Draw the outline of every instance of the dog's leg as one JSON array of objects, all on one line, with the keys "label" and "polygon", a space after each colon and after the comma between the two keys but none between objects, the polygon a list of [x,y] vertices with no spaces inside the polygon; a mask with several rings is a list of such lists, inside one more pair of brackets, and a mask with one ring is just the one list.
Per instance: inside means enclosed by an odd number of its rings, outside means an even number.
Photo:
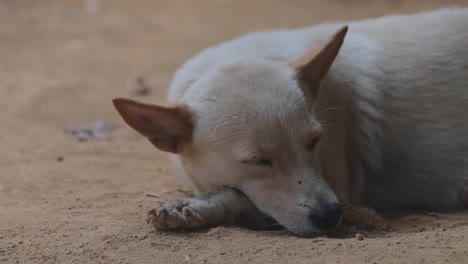
[{"label": "dog's leg", "polygon": [[198,197],[182,199],[160,203],[148,212],[148,223],[152,224],[157,230],[169,230],[198,229],[210,227],[222,224],[239,224],[250,228],[259,229],[265,229],[278,226],[273,219],[261,213],[242,192],[236,190],[231,188],[224,188]]}]

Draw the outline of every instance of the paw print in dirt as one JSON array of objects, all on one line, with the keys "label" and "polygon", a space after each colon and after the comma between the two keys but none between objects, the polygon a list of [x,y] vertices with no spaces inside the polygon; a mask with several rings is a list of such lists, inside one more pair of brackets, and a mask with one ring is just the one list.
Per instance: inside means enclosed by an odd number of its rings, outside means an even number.
[{"label": "paw print in dirt", "polygon": [[165,202],[161,202],[148,212],[147,223],[153,225],[158,230],[165,231],[172,230],[195,229],[205,227],[205,222],[200,212],[202,200],[200,201],[189,199],[178,200]]}]

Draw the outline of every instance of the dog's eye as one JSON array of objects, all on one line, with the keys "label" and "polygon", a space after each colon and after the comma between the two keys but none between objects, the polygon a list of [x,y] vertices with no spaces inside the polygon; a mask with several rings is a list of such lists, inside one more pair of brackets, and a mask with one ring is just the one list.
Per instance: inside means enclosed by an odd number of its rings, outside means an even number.
[{"label": "dog's eye", "polygon": [[318,144],[320,141],[320,137],[318,137],[320,136],[316,137],[308,144],[306,148],[307,148],[307,150],[311,151],[315,149],[315,148]]},{"label": "dog's eye", "polygon": [[259,160],[254,164],[257,166],[268,167],[272,167],[272,163],[271,160],[265,159],[261,159]]},{"label": "dog's eye", "polygon": [[272,167],[272,161],[268,159],[254,159],[250,160],[245,160],[240,163],[246,164],[258,166],[263,167]]}]

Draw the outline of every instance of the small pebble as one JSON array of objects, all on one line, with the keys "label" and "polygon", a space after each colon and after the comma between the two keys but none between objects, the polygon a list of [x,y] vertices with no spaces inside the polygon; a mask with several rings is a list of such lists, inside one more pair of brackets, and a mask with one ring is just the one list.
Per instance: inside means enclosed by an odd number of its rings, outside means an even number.
[{"label": "small pebble", "polygon": [[159,198],[159,195],[161,192],[155,189],[151,188],[145,188],[144,191],[144,196],[148,197],[152,197]]},{"label": "small pebble", "polygon": [[63,156],[59,156],[58,158],[57,156],[57,161],[59,162],[63,162],[64,161],[64,157]]},{"label": "small pebble", "polygon": [[150,89],[145,80],[143,77],[138,77],[135,82],[131,89],[131,92],[136,95],[145,95],[149,93],[150,91]]},{"label": "small pebble", "polygon": [[362,234],[358,233],[355,235],[355,237],[356,239],[362,241],[360,240],[364,240],[364,236]]}]

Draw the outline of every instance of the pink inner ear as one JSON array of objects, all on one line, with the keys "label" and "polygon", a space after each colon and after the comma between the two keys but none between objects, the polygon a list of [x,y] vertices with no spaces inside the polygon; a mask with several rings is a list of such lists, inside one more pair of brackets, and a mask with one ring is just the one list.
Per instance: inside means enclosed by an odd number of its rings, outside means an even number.
[{"label": "pink inner ear", "polygon": [[181,144],[190,140],[192,134],[193,128],[190,111],[185,106],[169,107],[164,107],[153,105],[139,103],[128,99],[114,99],[113,102],[115,107],[127,124],[141,134],[146,137],[157,147],[162,150],[175,153],[178,151]]}]

